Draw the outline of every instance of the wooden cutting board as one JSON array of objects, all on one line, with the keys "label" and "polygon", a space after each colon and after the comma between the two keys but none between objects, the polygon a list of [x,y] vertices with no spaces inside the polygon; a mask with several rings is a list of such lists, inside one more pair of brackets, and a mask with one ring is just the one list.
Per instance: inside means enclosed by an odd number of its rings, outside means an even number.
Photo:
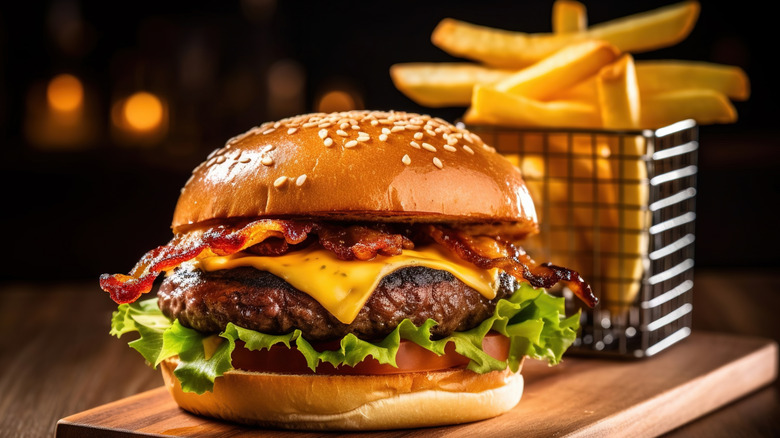
[{"label": "wooden cutting board", "polygon": [[[633,361],[570,357],[554,368],[537,361],[526,361],[523,371],[526,384],[521,403],[508,413],[493,419],[469,424],[420,430],[390,431],[355,434],[380,437],[405,436],[515,436],[520,432],[526,437],[571,436],[655,436],[671,430],[776,380],[778,367],[778,345],[770,340],[709,333],[694,332],[690,337],[654,357]],[[322,432],[296,432],[252,429],[190,415],[176,406],[164,387],[152,390],[70,416],[59,421],[56,430],[56,437],[196,436],[201,437],[272,436],[309,437],[330,435]]]}]

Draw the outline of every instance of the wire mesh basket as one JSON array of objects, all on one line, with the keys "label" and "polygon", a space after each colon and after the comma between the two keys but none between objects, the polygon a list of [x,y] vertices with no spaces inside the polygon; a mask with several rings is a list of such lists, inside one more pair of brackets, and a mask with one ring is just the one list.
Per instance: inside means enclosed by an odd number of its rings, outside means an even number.
[{"label": "wire mesh basket", "polygon": [[548,261],[579,271],[601,300],[593,310],[580,305],[564,287],[558,292],[567,297],[567,312],[582,308],[581,333],[569,351],[574,354],[590,354],[637,358],[651,356],[687,337],[691,333],[698,128],[694,121],[687,120],[656,130],[629,131],[520,129],[480,126],[467,127],[521,168],[536,205],[540,223],[540,233],[528,240],[524,246],[538,262]]}]

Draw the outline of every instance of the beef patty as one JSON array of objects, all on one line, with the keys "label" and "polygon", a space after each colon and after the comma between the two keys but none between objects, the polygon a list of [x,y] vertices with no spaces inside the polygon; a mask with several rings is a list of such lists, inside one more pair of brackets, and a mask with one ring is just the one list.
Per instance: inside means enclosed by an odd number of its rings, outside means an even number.
[{"label": "beef patty", "polygon": [[165,315],[171,318],[178,318],[182,325],[204,332],[220,332],[231,322],[242,327],[270,334],[286,334],[297,328],[301,330],[305,339],[315,341],[338,339],[350,332],[365,340],[380,339],[390,333],[403,319],[408,318],[416,325],[420,325],[430,318],[438,322],[431,331],[436,338],[472,328],[491,315],[498,300],[513,293],[516,288],[516,280],[502,273],[498,295],[490,301],[448,272],[424,267],[408,267],[400,269],[383,278],[374,292],[351,324],[343,324],[312,298],[273,274],[248,267],[207,272],[184,265],[177,268],[165,278],[158,292],[158,305]]}]

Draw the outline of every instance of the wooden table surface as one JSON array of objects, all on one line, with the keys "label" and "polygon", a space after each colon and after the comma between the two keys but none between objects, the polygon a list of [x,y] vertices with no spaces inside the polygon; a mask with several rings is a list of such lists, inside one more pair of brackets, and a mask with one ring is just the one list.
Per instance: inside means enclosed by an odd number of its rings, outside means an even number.
[{"label": "wooden table surface", "polygon": [[[118,340],[108,335],[110,315],[115,306],[95,282],[56,284],[5,284],[0,287],[0,437],[52,436],[57,421],[66,416],[160,386],[162,382],[159,372],[148,369],[137,353],[126,346],[126,340]],[[779,270],[716,270],[698,269],[695,278],[694,301],[694,329],[771,338],[780,342],[780,318],[775,313],[780,311],[780,287],[773,283]],[[702,418],[672,432],[668,436],[703,437],[737,436],[764,437],[780,436],[780,382],[776,382]]]}]

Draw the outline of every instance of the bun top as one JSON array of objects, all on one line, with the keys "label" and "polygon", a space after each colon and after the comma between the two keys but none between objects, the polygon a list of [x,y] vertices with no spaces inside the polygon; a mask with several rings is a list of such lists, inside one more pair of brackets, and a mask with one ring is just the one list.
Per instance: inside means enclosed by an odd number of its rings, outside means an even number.
[{"label": "bun top", "polygon": [[476,135],[440,119],[418,114],[398,112],[351,111],[331,114],[315,113],[265,123],[229,140],[224,147],[213,152],[197,167],[183,188],[174,213],[172,227],[176,233],[183,227],[214,219],[272,217],[300,217],[345,220],[481,223],[522,223],[527,231],[536,231],[536,215],[534,206],[519,170]]}]

